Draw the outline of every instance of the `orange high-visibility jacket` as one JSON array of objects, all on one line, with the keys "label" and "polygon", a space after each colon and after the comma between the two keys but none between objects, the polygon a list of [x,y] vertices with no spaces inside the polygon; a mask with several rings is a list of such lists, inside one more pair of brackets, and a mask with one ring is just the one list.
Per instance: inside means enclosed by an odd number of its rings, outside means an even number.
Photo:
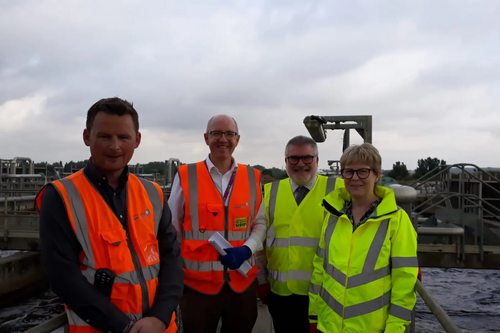
[{"label": "orange high-visibility jacket", "polygon": [[[183,165],[179,167],[179,176],[185,199],[185,207],[182,234],[181,249],[185,275],[184,281],[186,285],[200,292],[207,294],[217,294],[221,289],[225,280],[224,267],[219,260],[219,254],[208,240],[215,232],[219,232],[234,247],[239,247],[243,245],[250,235],[253,221],[259,209],[262,199],[262,194],[260,184],[260,171],[239,163],[229,199],[228,207],[224,206],[223,197],[215,187],[204,161],[194,164]],[[239,292],[246,290],[255,279],[257,271],[253,255],[249,260],[252,267],[246,278],[236,271],[228,270],[228,275],[226,279],[233,290]]]},{"label": "orange high-visibility jacket", "polygon": [[[110,207],[85,176],[82,169],[64,179],[52,183],[59,193],[64,203],[73,229],[82,248],[80,256],[80,270],[89,283],[93,284],[96,270],[106,268],[112,270],[116,275],[110,300],[132,320],[137,321],[142,318],[142,314],[152,306],[158,282],[158,275],[160,267],[160,255],[158,249],[157,234],[163,207],[163,192],[157,184],[129,174],[127,196],[128,234]],[[70,327],[70,333],[99,333],[65,305]],[[177,332],[174,313],[166,333]],[[36,202],[39,210],[45,187],[37,195]]]}]

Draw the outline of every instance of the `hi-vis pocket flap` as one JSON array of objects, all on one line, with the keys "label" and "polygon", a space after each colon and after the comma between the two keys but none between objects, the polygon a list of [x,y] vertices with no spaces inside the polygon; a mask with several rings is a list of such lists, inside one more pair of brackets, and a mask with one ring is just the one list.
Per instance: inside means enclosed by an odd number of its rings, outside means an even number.
[{"label": "hi-vis pocket flap", "polygon": [[223,205],[219,204],[207,204],[207,209],[210,214],[214,217],[224,213],[224,209]]},{"label": "hi-vis pocket flap", "polygon": [[102,231],[99,232],[102,238],[111,245],[118,246],[127,239],[125,230],[122,228],[113,228],[115,229],[110,229]]}]

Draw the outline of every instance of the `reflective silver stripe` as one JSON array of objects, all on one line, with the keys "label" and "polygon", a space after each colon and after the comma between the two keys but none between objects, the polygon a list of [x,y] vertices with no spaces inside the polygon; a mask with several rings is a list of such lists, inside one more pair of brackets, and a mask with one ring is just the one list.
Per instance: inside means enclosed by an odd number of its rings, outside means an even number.
[{"label": "reflective silver stripe", "polygon": [[323,249],[318,246],[316,253],[317,256],[323,258],[325,257],[325,249]]},{"label": "reflective silver stripe", "polygon": [[288,274],[288,278],[291,280],[306,281],[310,281],[312,276],[312,272],[308,271],[290,270],[289,270]]},{"label": "reflective silver stripe", "polygon": [[280,282],[287,282],[287,273],[285,272],[281,272],[272,270],[268,270],[268,276],[273,279]]},{"label": "reflective silver stripe", "polygon": [[367,314],[383,308],[385,306],[390,304],[391,293],[390,291],[375,299],[365,302],[345,307],[345,308],[325,289],[322,286],[320,289],[320,296],[331,309],[337,314],[345,319],[348,319]]},{"label": "reflective silver stripe", "polygon": [[319,294],[320,296],[327,305],[337,314],[342,317],[343,315],[343,307],[341,303],[339,302],[332,296],[330,294],[322,285],[320,288]]},{"label": "reflective silver stripe", "polygon": [[274,240],[269,247],[271,248],[273,247],[288,248],[290,244],[290,246],[299,246],[317,248],[317,247],[319,243],[319,238],[305,237],[293,236],[289,238],[291,239],[285,238],[274,238]]},{"label": "reflective silver stripe", "polygon": [[194,261],[186,259],[183,259],[184,264],[184,268],[189,270],[201,272],[220,271],[224,271],[224,267],[221,263],[220,261],[210,261],[206,262],[198,261]]},{"label": "reflective silver stripe", "polygon": [[[194,240],[199,240],[200,234],[199,228],[198,201],[198,192],[197,169],[197,164],[187,164],[188,180],[188,184],[189,198],[188,196],[189,204],[189,213],[191,217],[191,231],[184,231],[183,235],[185,239]],[[209,236],[203,240],[208,240]],[[203,236],[203,234],[200,235]]]},{"label": "reflective silver stripe", "polygon": [[387,233],[389,222],[389,218],[381,222],[368,251],[363,267],[362,274],[367,274],[365,273],[371,272],[375,270],[375,266],[380,255],[380,253],[387,235]]},{"label": "reflective silver stripe", "polygon": [[335,177],[331,177],[330,175],[327,180],[327,184],[325,194],[326,195],[333,191],[334,190],[337,178]]},{"label": "reflective silver stripe", "polygon": [[371,272],[363,273],[349,277],[348,281],[347,288],[348,289],[356,287],[367,284],[380,279],[382,278],[390,275],[390,267],[386,266]]},{"label": "reflective silver stripe", "polygon": [[[82,199],[74,183],[70,179],[66,178],[59,181],[66,190],[72,216],[74,221],[76,237],[81,245],[85,255],[82,263],[86,266],[94,267],[95,263],[95,260],[91,243],[87,224],[85,211]],[[60,192],[61,198],[63,198],[61,194]]]},{"label": "reflective silver stripe", "polygon": [[372,300],[365,302],[346,307],[345,306],[344,313],[344,319],[348,319],[359,316],[367,314],[381,309],[390,304],[391,294],[390,290],[381,296]]},{"label": "reflective silver stripe", "polygon": [[276,204],[277,195],[279,186],[279,181],[275,181],[271,183],[270,197],[269,204],[269,214],[270,224],[272,225],[274,221],[274,217]]},{"label": "reflective silver stripe", "polygon": [[389,221],[387,218],[386,220],[382,221],[376,233],[368,251],[363,268],[362,273],[352,276],[347,279],[347,276],[341,271],[325,260],[324,266],[326,273],[330,275],[337,282],[348,289],[357,287],[377,280],[390,275],[390,266],[383,267],[376,270],[374,269],[384,243],[387,233]]},{"label": "reflective silver stripe", "polygon": [[410,310],[395,304],[391,303],[390,305],[389,314],[400,319],[407,321],[411,321],[411,315],[412,311]]},{"label": "reflective silver stripe", "polygon": [[[68,321],[69,325],[76,326],[90,326],[89,324],[82,319],[73,311],[69,309],[66,309],[66,313],[68,318]],[[134,320],[132,321],[136,322],[142,318],[142,314],[125,313],[129,319]]]},{"label": "reflective silver stripe", "polygon": [[392,257],[391,259],[392,269],[399,268],[413,267],[414,268],[419,267],[418,262],[418,258],[416,257]]},{"label": "reflective silver stripe", "polygon": [[[249,219],[249,225],[253,220],[256,207],[257,197],[257,190],[256,179],[255,170],[253,167],[247,166],[248,179],[249,183],[250,195],[250,199],[251,209]],[[248,229],[250,233],[250,228],[248,228]]]},{"label": "reflective silver stripe", "polygon": [[310,247],[317,248],[319,243],[319,238],[307,237],[292,236],[291,238],[290,236],[290,246],[297,246]]},{"label": "reflective silver stripe", "polygon": [[145,179],[137,177],[145,189],[148,196],[152,204],[153,208],[154,219],[155,227],[155,235],[157,235],[160,222],[163,210],[162,199],[155,185],[151,182]]},{"label": "reflective silver stripe", "polygon": [[324,268],[326,272],[327,270],[327,266],[329,263],[329,247],[332,236],[338,220],[338,216],[330,215],[328,222],[328,225],[325,232],[325,242],[326,244],[325,249],[325,253]]},{"label": "reflective silver stripe", "polygon": [[[220,261],[210,261],[206,262],[202,261],[197,261],[185,259],[183,259],[184,264],[184,268],[189,270],[201,272],[219,271],[222,272],[224,271],[224,267]],[[252,256],[251,258],[246,261],[252,266],[256,265],[255,264],[255,258]]]},{"label": "reflective silver stripe", "polygon": [[273,243],[268,247],[271,248],[276,247],[283,248],[288,248],[289,246],[289,242],[288,238],[275,238]]},{"label": "reflective silver stripe", "polygon": [[269,202],[268,206],[269,212],[269,221],[270,225],[268,229],[267,234],[266,246],[269,247],[274,247],[274,242],[276,238],[276,233],[274,227],[274,219],[276,204],[278,188],[279,188],[279,181],[276,181],[271,183],[271,188],[269,198]]},{"label": "reflective silver stripe", "polygon": [[312,294],[317,295],[319,292],[321,288],[321,286],[313,283],[311,283],[309,287],[309,292]]},{"label": "reflective silver stripe", "polygon": [[[201,232],[198,230],[194,231],[183,231],[182,234],[184,239],[187,240],[209,240],[209,239],[216,231],[212,231],[208,230],[204,232]],[[246,234],[246,231],[228,231],[228,241],[244,241],[248,238]],[[219,233],[223,236],[224,232],[225,231],[219,231]]]},{"label": "reflective silver stripe", "polygon": [[[140,284],[140,280],[136,271],[125,272],[117,275],[114,281],[116,283],[137,285]],[[148,281],[152,280],[158,277],[159,272],[160,268],[160,263],[156,263],[156,264],[144,267],[142,269],[145,280]],[[94,282],[95,269],[91,267],[87,267],[87,269],[81,271],[81,272],[90,284],[93,284]]]},{"label": "reflective silver stripe", "polygon": [[[335,186],[337,178],[335,177],[331,177],[330,175],[327,180],[327,184],[325,192],[325,196],[327,195],[335,189]],[[324,212],[323,219],[326,217],[327,211],[325,210]]]}]

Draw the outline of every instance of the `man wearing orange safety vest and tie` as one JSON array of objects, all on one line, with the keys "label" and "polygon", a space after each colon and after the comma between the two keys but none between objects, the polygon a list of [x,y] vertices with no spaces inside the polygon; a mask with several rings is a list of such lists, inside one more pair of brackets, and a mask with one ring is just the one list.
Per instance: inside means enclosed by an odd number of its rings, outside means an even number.
[{"label": "man wearing orange safety vest and tie", "polygon": [[[231,117],[224,115],[218,115],[209,120],[204,138],[210,150],[210,154],[204,161],[181,166],[174,180],[169,201],[172,210],[173,222],[181,238],[181,246],[185,275],[185,288],[181,303],[183,325],[185,333],[215,333],[220,319],[222,319],[222,333],[251,333],[257,317],[256,268],[253,253],[262,250],[266,231],[266,220],[260,181],[260,172],[252,167],[236,163],[232,154],[239,142],[240,137],[236,121]],[[216,231],[233,246],[225,249],[226,255],[220,255],[208,240]],[[245,262],[249,263],[251,268],[245,277],[236,270]]]},{"label": "man wearing orange safety vest and tie", "polygon": [[41,251],[51,288],[65,304],[70,333],[108,332],[113,333],[172,333],[177,332],[174,312],[179,302],[183,288],[183,273],[179,247],[169,208],[159,185],[129,173],[127,166],[141,140],[139,129],[138,115],[132,104],[119,98],[109,98],[98,101],[89,109],[83,137],[85,144],[90,147],[91,158],[83,169],[61,180],[56,181],[44,187],[37,196],[36,203],[40,213],[40,225]]}]

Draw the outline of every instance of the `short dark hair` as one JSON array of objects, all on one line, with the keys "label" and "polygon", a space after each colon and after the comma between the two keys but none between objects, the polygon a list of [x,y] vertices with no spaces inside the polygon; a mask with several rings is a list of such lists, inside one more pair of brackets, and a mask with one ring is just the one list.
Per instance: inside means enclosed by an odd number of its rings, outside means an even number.
[{"label": "short dark hair", "polygon": [[86,128],[89,132],[93,125],[94,120],[99,111],[109,115],[114,115],[123,116],[129,114],[132,118],[133,122],[135,131],[138,132],[139,130],[139,124],[138,113],[134,108],[132,103],[120,98],[117,97],[105,98],[98,101],[93,105],[90,108],[87,113],[86,124]]},{"label": "short dark hair", "polygon": [[308,145],[312,146],[315,150],[316,155],[318,155],[318,150],[317,143],[311,138],[306,136],[298,135],[289,140],[285,148],[285,155],[287,154],[287,150],[289,146],[301,146]]}]

